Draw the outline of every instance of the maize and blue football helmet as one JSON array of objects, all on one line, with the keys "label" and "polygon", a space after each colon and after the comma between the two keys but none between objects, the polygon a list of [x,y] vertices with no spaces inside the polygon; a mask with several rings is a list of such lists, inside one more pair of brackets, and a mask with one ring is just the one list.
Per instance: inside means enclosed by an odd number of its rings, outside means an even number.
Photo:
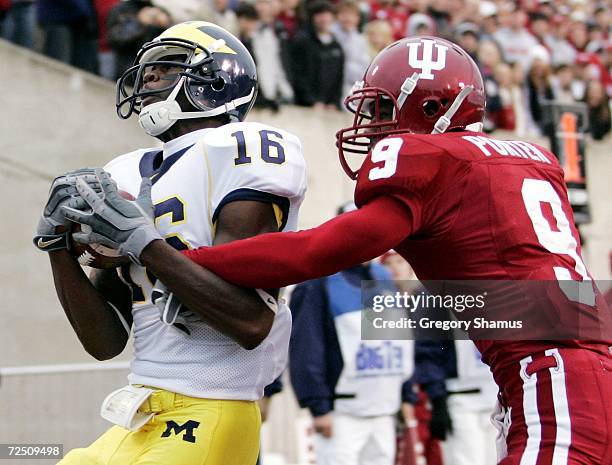
[{"label": "maize and blue football helmet", "polygon": [[[127,119],[134,113],[138,114],[140,124],[149,135],[156,136],[162,134],[179,120],[184,119],[214,117],[227,114],[230,122],[243,120],[253,105],[257,94],[257,75],[254,60],[241,42],[226,30],[214,24],[201,21],[191,21],[172,26],[152,41],[143,45],[137,55],[133,66],[126,70],[118,81],[116,106],[119,117]],[[162,88],[150,89],[146,87],[145,74],[154,67],[179,70],[175,73],[163,75],[168,84]],[[180,104],[176,99],[181,91],[185,97]],[[143,106],[143,99],[149,101]]]}]

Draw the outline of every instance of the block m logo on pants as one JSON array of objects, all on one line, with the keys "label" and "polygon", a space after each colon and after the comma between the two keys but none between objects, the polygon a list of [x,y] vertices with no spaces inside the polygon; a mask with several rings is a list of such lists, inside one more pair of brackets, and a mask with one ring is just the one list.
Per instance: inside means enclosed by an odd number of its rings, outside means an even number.
[{"label": "block m logo on pants", "polygon": [[190,420],[183,424],[179,425],[174,421],[171,420],[166,422],[167,428],[161,436],[162,438],[169,437],[172,433],[177,436],[184,432],[182,439],[185,441],[192,443],[195,443],[196,439],[194,434],[194,430],[198,427],[200,423],[196,421]]}]

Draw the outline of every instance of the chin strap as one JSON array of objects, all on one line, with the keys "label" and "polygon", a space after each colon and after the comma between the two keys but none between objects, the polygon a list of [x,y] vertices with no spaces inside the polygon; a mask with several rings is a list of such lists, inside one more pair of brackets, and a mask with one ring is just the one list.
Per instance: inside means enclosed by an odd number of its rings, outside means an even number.
[{"label": "chin strap", "polygon": [[[421,74],[414,72],[410,77],[406,78],[402,85],[400,89],[400,94],[397,99],[397,107],[400,111],[408,97],[415,89]],[[398,116],[395,113],[395,107],[393,110],[393,117],[394,119]]]},{"label": "chin strap", "polygon": [[173,126],[178,120],[211,117],[227,113],[242,105],[249,103],[252,99],[255,93],[255,87],[252,88],[250,93],[246,96],[237,98],[225,104],[210,110],[200,111],[184,112],[176,100],[178,94],[186,79],[183,75],[167,99],[163,101],[153,103],[143,108],[139,115],[139,122],[142,128],[151,136],[157,136],[163,133]]},{"label": "chin strap", "polygon": [[400,89],[400,94],[397,100],[398,108],[401,109],[407,98],[414,90],[420,77],[420,74],[415,72],[410,77],[406,78]]},{"label": "chin strap", "polygon": [[210,110],[203,111],[171,113],[170,117],[176,120],[183,119],[190,119],[215,116],[227,113],[246,103],[250,102],[254,95],[255,91],[255,87],[253,87],[248,95],[237,98],[223,105]]},{"label": "chin strap", "polygon": [[470,85],[471,86],[465,86],[457,96],[449,108],[444,115],[437,120],[431,133],[436,134],[444,133],[448,128],[450,126],[452,117],[453,117],[465,99],[474,89],[474,87]]}]

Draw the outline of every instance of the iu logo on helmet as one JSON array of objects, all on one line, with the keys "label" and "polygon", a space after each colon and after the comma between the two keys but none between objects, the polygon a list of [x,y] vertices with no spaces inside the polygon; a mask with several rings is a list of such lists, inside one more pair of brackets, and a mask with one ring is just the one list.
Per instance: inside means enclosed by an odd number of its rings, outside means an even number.
[{"label": "iu logo on helmet", "polygon": [[[419,79],[433,80],[435,78],[431,71],[438,71],[444,69],[446,62],[446,54],[448,49],[449,48],[441,44],[437,44],[432,40],[426,40],[426,39],[419,42],[412,42],[407,44],[409,51],[409,65],[413,68],[423,70],[420,74]],[[435,45],[436,51],[436,57],[434,61],[433,46]],[[422,47],[422,58],[419,58],[420,50]]]}]

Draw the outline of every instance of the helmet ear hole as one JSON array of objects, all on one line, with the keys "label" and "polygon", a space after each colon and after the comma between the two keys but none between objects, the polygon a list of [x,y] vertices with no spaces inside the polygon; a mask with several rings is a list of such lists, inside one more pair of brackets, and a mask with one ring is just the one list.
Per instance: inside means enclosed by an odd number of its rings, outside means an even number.
[{"label": "helmet ear hole", "polygon": [[438,101],[433,99],[431,99],[423,102],[422,107],[424,113],[426,117],[431,118],[435,117],[438,113],[442,107]]},{"label": "helmet ear hole", "polygon": [[225,85],[225,81],[223,78],[219,77],[215,82],[211,84],[212,89],[215,91],[220,91],[224,89]]}]

